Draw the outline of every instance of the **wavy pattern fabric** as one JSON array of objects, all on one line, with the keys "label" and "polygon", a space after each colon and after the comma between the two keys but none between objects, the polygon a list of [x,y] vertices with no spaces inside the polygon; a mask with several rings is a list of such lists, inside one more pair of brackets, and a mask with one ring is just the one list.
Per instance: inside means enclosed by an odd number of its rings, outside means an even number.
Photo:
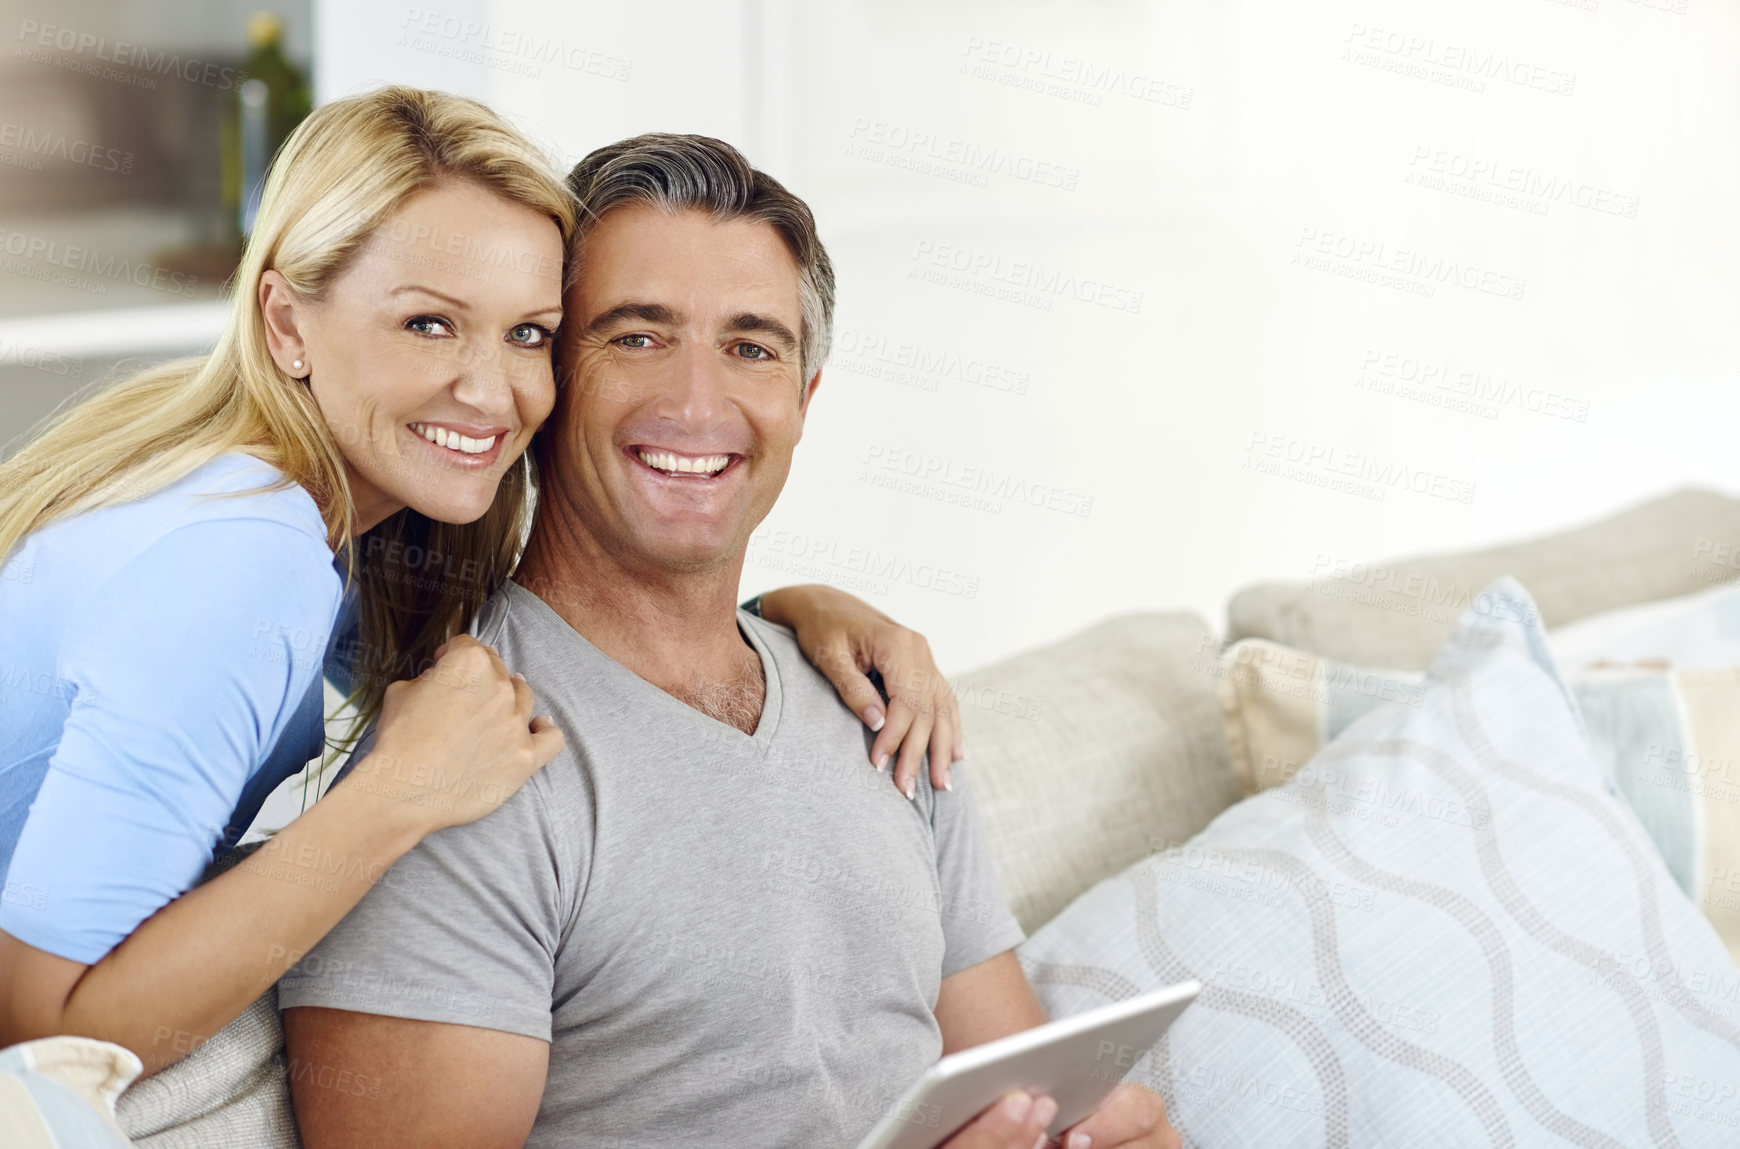
[{"label": "wavy pattern fabric", "polygon": [[1631,809],[1613,793],[1545,643],[1534,605],[1516,582],[1502,579],[1481,596],[1488,608],[1465,616],[1407,704],[1375,709],[1355,721],[1291,780],[1232,807],[1186,844],[1155,842],[1156,853],[1089,891],[1022,945],[1019,954],[1049,1012],[1060,1017],[1192,976],[1206,991],[1129,1077],[1161,1092],[1188,1146],[1458,1146],[1711,1147],[1740,1145],[1740,970],[1671,874]]},{"label": "wavy pattern fabric", "polygon": [[[1606,772],[1609,788],[1624,799],[1644,827],[1680,888],[1696,901],[1724,939],[1732,956],[1740,961],[1740,667],[1671,669],[1634,666],[1581,668],[1567,678],[1594,755]],[[1217,667],[1219,691],[1233,769],[1247,795],[1286,782],[1325,744],[1372,710],[1421,705],[1422,676],[1410,672],[1352,667],[1259,639],[1245,639],[1226,650]],[[1325,799],[1336,803],[1342,796],[1331,791]]]}]

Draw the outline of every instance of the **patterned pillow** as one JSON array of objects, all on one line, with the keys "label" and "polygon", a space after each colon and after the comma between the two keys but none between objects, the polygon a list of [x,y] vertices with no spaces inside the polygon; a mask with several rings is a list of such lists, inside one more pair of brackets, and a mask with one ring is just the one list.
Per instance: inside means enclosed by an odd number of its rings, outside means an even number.
[{"label": "patterned pillow", "polygon": [[1161,1045],[1138,1061],[1130,1077],[1160,1091],[1188,1144],[1220,1146],[1437,1145],[1733,1146],[1740,1138],[1740,976],[1713,930],[1679,891],[1630,810],[1608,791],[1522,588],[1505,579],[1488,590],[1515,610],[1465,616],[1409,704],[1381,708],[1354,722],[1310,762],[1316,780],[1333,772],[1348,801],[1326,803],[1323,785],[1305,775],[1233,806],[1185,845],[1172,846],[1096,886],[1021,946],[1018,954],[1050,1013],[1058,1017],[1194,976],[1206,987]]},{"label": "patterned pillow", "polygon": [[[1643,667],[1588,667],[1569,676],[1593,752],[1613,791],[1628,803],[1656,845],[1678,885],[1708,916],[1736,960],[1740,962],[1740,668],[1677,670]],[[1289,781],[1320,747],[1370,710],[1388,706],[1419,707],[1423,698],[1423,676],[1411,672],[1355,668],[1258,639],[1245,639],[1229,648],[1211,669],[1217,675],[1233,769],[1248,794]],[[1385,798],[1367,804],[1346,793],[1332,769],[1305,779],[1331,805],[1383,809]]]}]

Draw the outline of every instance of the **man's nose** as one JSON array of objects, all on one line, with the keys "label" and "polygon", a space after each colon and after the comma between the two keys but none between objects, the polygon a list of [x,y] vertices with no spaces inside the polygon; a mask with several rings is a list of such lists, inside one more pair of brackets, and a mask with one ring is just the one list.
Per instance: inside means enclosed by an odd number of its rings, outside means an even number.
[{"label": "man's nose", "polygon": [[719,420],[728,406],[728,373],[714,348],[693,343],[681,345],[672,361],[672,369],[663,382],[655,413],[674,420],[691,429],[704,429]]}]

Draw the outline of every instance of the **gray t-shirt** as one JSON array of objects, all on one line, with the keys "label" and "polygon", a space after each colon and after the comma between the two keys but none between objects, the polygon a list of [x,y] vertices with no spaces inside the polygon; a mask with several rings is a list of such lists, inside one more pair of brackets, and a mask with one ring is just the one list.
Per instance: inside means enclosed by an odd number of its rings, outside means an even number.
[{"label": "gray t-shirt", "polygon": [[279,984],[280,1006],[323,1006],[504,1030],[551,1041],[548,1079],[530,1146],[852,1146],[942,1050],[934,1009],[941,979],[1008,950],[1023,939],[985,856],[959,767],[953,792],[933,793],[923,770],[914,803],[867,763],[868,733],[783,629],[739,611],[738,625],[763,661],[767,701],[753,737],[699,713],[602,654],[532,593],[512,582],[488,601],[471,630],[522,674],[567,736],[567,748],[501,808],[477,822],[429,835]]}]

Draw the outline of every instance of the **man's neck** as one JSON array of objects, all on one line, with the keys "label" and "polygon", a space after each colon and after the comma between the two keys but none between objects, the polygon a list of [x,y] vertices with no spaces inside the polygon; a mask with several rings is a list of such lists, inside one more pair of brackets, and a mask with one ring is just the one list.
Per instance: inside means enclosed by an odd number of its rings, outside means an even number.
[{"label": "man's neck", "polygon": [[676,573],[631,565],[602,547],[585,530],[567,529],[560,516],[539,517],[514,580],[532,592],[604,654],[695,709],[753,734],[766,695],[759,656],[737,629],[735,600],[744,554],[714,569]]}]

